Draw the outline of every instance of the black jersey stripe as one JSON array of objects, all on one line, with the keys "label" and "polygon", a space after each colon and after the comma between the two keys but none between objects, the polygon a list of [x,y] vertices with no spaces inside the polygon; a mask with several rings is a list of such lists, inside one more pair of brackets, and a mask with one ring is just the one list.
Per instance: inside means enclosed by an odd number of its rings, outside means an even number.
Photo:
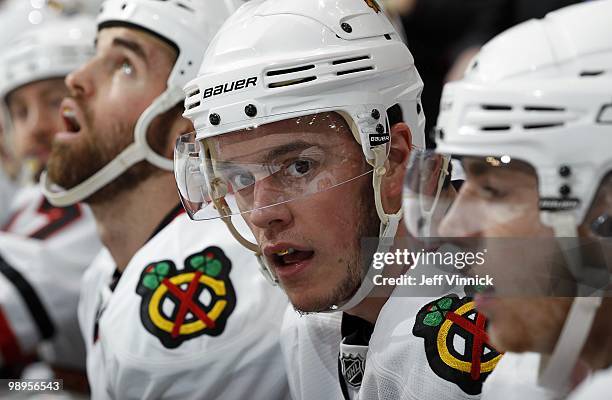
[{"label": "black jersey stripe", "polygon": [[0,274],[4,275],[15,287],[23,299],[43,339],[49,339],[53,337],[55,333],[55,327],[44,305],[35,290],[22,274],[14,268],[0,255]]}]

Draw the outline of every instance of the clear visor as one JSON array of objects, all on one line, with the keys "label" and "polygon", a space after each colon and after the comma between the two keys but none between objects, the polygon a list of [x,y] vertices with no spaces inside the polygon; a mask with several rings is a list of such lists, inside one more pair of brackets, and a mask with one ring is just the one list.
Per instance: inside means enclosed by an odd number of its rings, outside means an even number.
[{"label": "clear visor", "polygon": [[461,273],[468,277],[491,277],[496,294],[511,296],[534,295],[575,296],[579,293],[589,295],[606,288],[612,269],[612,173],[603,179],[584,220],[575,223],[577,236],[568,231],[567,237],[559,237],[545,216],[565,214],[556,211],[571,210],[571,201],[566,202],[540,198],[537,172],[531,164],[508,157],[461,157],[461,162],[466,178],[458,191],[443,177],[447,156],[427,151],[412,154],[404,185],[404,202],[405,222],[412,236],[425,243],[435,244],[426,248],[433,253],[453,255],[452,273]]},{"label": "clear visor", "polygon": [[403,202],[404,208],[404,220],[411,234],[417,238],[439,237],[437,230],[440,220],[452,202],[455,193],[450,183],[450,157],[436,153],[430,150],[416,150],[412,151],[404,182]]},{"label": "clear visor", "polygon": [[450,156],[438,154],[432,151],[423,151],[412,156],[404,187],[404,200],[406,224],[411,234],[417,237],[469,237],[486,235],[490,237],[530,237],[543,228],[539,221],[540,207],[537,176],[534,169],[526,163],[506,157],[463,157],[461,163],[466,175],[466,179],[458,193],[444,174]]},{"label": "clear visor", "polygon": [[371,174],[372,168],[365,160],[361,147],[355,139],[346,119],[336,112],[327,111],[260,125],[254,120],[253,127],[197,141],[195,132],[178,138],[175,150],[175,175],[179,191],[184,207],[193,219],[202,220],[247,213],[285,203],[328,190]]}]

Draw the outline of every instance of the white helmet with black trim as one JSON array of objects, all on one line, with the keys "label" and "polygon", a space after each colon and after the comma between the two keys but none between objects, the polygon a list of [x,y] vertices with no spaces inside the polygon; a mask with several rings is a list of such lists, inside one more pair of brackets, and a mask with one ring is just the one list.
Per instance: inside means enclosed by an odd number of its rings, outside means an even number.
[{"label": "white helmet with black trim", "polygon": [[223,22],[234,10],[238,0],[226,0],[222,2],[215,0],[107,0],[101,6],[97,21],[99,30],[111,26],[126,26],[148,31],[172,44],[178,51],[178,57],[168,77],[166,90],[141,114],[134,130],[134,142],[104,167],[89,178],[72,188],[65,190],[50,182],[46,173],[41,176],[43,191],[51,203],[57,206],[64,206],[84,200],[115,179],[136,163],[145,160],[164,170],[172,170],[172,161],[155,152],[147,142],[146,133],[153,119],[182,101],[184,97],[182,87],[195,76],[209,42]]},{"label": "white helmet with black trim", "polygon": [[[186,84],[185,116],[193,121],[196,133],[179,139],[175,152],[175,173],[180,194],[189,215],[195,220],[223,217],[235,237],[258,255],[264,275],[273,282],[277,281],[271,268],[267,266],[258,246],[241,235],[229,217],[284,203],[333,188],[372,173],[376,209],[381,222],[380,246],[389,248],[403,213],[389,214],[382,207],[380,184],[384,175],[390,140],[388,110],[401,103],[403,116],[398,116],[410,127],[415,143],[424,144],[424,116],[419,102],[423,84],[415,67],[413,57],[375,1],[343,0],[332,2],[293,0],[250,1],[233,15],[222,28],[211,44],[197,78]],[[312,146],[300,150],[307,163],[327,166],[310,181],[289,180],[307,165],[283,165],[275,160],[248,161],[241,165],[223,157],[224,149],[213,143],[216,138],[229,143],[232,137],[241,137],[236,143],[247,148],[264,136],[273,137],[280,121],[287,125],[286,132],[294,132],[293,142],[304,144],[315,139],[314,127],[328,133],[325,146],[332,147],[341,124],[349,127],[364,156],[358,161],[365,166],[346,176],[333,175],[330,168],[349,161],[344,150],[338,147],[328,159]],[[243,195],[254,187],[255,182],[272,176],[279,181],[280,190],[262,204],[248,203]],[[359,303],[371,291],[371,279],[365,278],[358,293],[341,307],[346,310]],[[226,170],[247,169],[250,175],[228,176]]]},{"label": "white helmet with black trim", "polygon": [[[578,237],[578,226],[583,224],[602,182],[612,171],[612,23],[612,1],[602,0],[572,6],[550,13],[544,19],[525,22],[501,34],[486,44],[471,63],[463,80],[447,84],[443,92],[437,130],[437,155],[482,159],[483,164],[500,169],[505,165],[517,162],[528,165],[537,177],[540,219],[543,225],[551,228],[558,238]],[[556,389],[564,389],[586,339],[601,298],[597,296],[576,297],[554,351],[540,375],[541,384]],[[505,209],[497,206],[494,224],[511,222],[521,211],[520,204],[514,203]],[[417,188],[407,181],[407,196],[411,202],[416,194],[421,198],[435,199],[434,192]],[[579,274],[584,265],[575,252],[563,250],[573,274]],[[484,230],[487,222],[477,220],[463,228],[469,236]],[[419,236],[419,215],[406,214],[407,224],[412,233]]]}]

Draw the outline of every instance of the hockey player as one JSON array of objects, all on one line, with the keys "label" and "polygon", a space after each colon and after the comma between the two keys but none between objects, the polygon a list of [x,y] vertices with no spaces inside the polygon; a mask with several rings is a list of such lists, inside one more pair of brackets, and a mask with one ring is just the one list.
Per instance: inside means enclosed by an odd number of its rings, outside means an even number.
[{"label": "hockey player", "polygon": [[195,75],[209,41],[229,14],[231,2],[207,1],[109,0],[104,3],[98,18],[97,52],[90,62],[68,76],[66,80],[71,95],[62,104],[66,132],[56,135],[48,168],[42,179],[47,195],[54,204],[67,205],[81,200],[91,205],[105,247],[85,276],[79,308],[79,319],[87,348],[87,369],[93,399],[283,399],[288,397],[287,381],[282,365],[279,338],[282,315],[287,304],[286,298],[269,286],[255,270],[257,262],[251,253],[235,243],[220,221],[194,225],[183,212],[175,188],[171,159],[176,135],[193,130],[191,122],[181,117],[184,97],[182,86]]},{"label": "hockey player", "polygon": [[87,387],[84,377],[85,355],[77,320],[77,306],[82,273],[101,249],[92,215],[87,207],[77,204],[67,207],[53,207],[43,196],[37,182],[40,172],[47,162],[53,136],[62,126],[59,105],[67,90],[63,82],[66,74],[79,66],[93,54],[94,31],[91,26],[92,20],[86,17],[62,17],[39,10],[43,19],[40,25],[26,29],[9,43],[0,56],[0,98],[7,148],[19,168],[18,173],[24,186],[16,193],[10,206],[3,204],[8,210],[8,217],[0,227],[0,368],[5,368],[7,376],[18,376],[20,367],[37,356],[48,362],[66,382],[66,388],[70,387],[69,376],[82,377],[79,388]]},{"label": "hockey player", "polygon": [[447,85],[443,94],[435,159],[450,155],[461,158],[467,179],[439,228],[439,236],[458,237],[464,248],[480,245],[489,248],[485,265],[472,273],[483,272],[498,278],[492,290],[476,296],[477,309],[490,318],[489,333],[497,349],[528,354],[520,355],[507,353],[485,385],[483,399],[562,398],[591,371],[608,368],[608,372],[598,377],[593,387],[580,388],[572,398],[609,398],[612,326],[609,319],[612,303],[608,297],[612,254],[610,214],[612,210],[612,161],[610,128],[612,121],[612,50],[611,1],[595,1],[555,11],[542,20],[523,23],[501,34],[486,45],[472,63],[463,81]]},{"label": "hockey player", "polygon": [[[392,243],[407,234],[400,223],[403,178],[412,143],[423,139],[423,115],[420,103],[422,84],[410,53],[374,0],[345,0],[326,2],[295,0],[270,0],[249,2],[226,23],[209,48],[197,78],[186,86],[186,116],[193,120],[197,134],[182,137],[175,151],[175,176],[186,210],[196,221],[221,217],[237,240],[257,254],[266,277],[282,286],[293,306],[303,317],[289,309],[282,338],[292,396],[297,399],[379,398],[384,399],[478,399],[482,382],[501,357],[480,338],[481,321],[462,290],[444,287],[402,292],[392,284],[374,288],[377,277],[402,278],[409,265],[392,265],[381,270],[369,266],[373,253],[401,250]],[[450,359],[445,354],[455,343],[451,340],[439,349],[435,344],[445,313],[461,309],[458,324],[449,336],[461,340],[454,333],[464,336],[466,345]],[[478,318],[478,327],[468,318]]]}]

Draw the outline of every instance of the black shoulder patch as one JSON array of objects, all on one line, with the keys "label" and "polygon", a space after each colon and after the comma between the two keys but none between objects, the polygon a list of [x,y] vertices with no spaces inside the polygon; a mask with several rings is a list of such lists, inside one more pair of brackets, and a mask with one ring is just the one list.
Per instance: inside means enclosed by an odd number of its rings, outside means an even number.
[{"label": "black shoulder patch", "polygon": [[475,310],[474,302],[468,297],[460,298],[455,295],[449,295],[427,304],[418,313],[413,330],[413,334],[424,339],[426,355],[431,368],[440,378],[455,383],[467,394],[476,395],[481,393],[483,382],[498,363],[502,355],[491,346],[486,331],[486,318]]},{"label": "black shoulder patch", "polygon": [[164,347],[172,349],[180,346],[183,342],[203,335],[218,336],[223,333],[228,319],[236,306],[236,296],[229,274],[231,270],[231,262],[219,247],[209,247],[185,259],[183,270],[177,270],[175,264],[170,259],[153,263],[144,268],[135,292],[142,297],[140,315],[144,328],[158,338]]}]

